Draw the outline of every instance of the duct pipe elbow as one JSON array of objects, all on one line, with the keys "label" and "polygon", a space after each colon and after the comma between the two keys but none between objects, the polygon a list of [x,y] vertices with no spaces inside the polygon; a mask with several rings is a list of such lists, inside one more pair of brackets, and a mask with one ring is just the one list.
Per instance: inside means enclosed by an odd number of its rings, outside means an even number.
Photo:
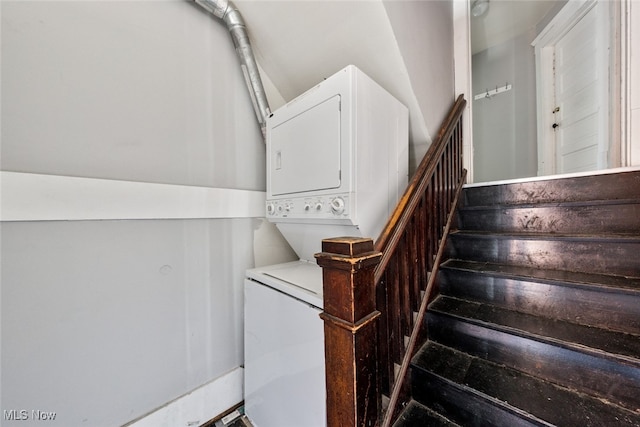
[{"label": "duct pipe elbow", "polygon": [[264,138],[266,139],[266,119],[270,114],[270,108],[251,46],[245,23],[240,13],[233,4],[233,3],[227,0],[193,0],[215,16],[224,21],[230,33],[238,56],[240,60],[242,69],[246,83],[249,89],[253,106]]},{"label": "duct pipe elbow", "polygon": [[227,11],[228,7],[228,0],[194,0],[195,2],[206,10],[211,13],[218,18],[222,19]]}]

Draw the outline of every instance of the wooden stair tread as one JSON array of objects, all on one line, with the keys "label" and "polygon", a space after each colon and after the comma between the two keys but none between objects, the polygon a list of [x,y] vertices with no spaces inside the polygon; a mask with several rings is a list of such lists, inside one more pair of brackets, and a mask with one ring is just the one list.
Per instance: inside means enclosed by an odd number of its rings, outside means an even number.
[{"label": "wooden stair tread", "polygon": [[543,269],[526,266],[451,259],[442,264],[440,269],[454,269],[489,275],[519,279],[524,279],[545,282],[561,282],[567,286],[576,285],[582,288],[586,286],[602,291],[621,292],[640,295],[640,278],[582,272],[576,272],[565,270],[559,270]]},{"label": "wooden stair tread", "polygon": [[596,398],[585,395],[524,373],[432,342],[428,342],[414,358],[412,366],[415,370],[444,379],[453,387],[462,387],[466,393],[478,394],[493,405],[509,407],[515,413],[520,413],[525,417],[529,414],[535,419],[542,420],[557,426],[601,426],[605,425],[640,426],[640,414]]},{"label": "wooden stair tread", "polygon": [[553,201],[537,203],[528,202],[526,203],[498,203],[475,205],[460,206],[458,211],[474,211],[478,210],[482,211],[486,210],[521,209],[556,207],[589,207],[596,206],[617,205],[640,204],[640,194],[638,198],[620,199],[607,199],[591,200],[569,201]]},{"label": "wooden stair tread", "polygon": [[598,200],[624,200],[632,198],[640,198],[640,192],[637,185],[640,178],[640,169],[589,175],[577,177],[563,177],[512,183],[501,183],[493,185],[465,187],[465,197],[466,205],[485,205],[488,201],[498,204],[513,204],[511,205],[538,203],[559,203]]},{"label": "wooden stair tread", "polygon": [[537,340],[547,340],[557,345],[591,353],[597,354],[603,357],[617,359],[640,368],[640,359],[637,358],[640,353],[640,337],[636,335],[587,326],[510,310],[492,305],[467,301],[441,295],[429,307],[430,311],[460,318],[473,323],[479,323],[486,327],[505,330],[510,333],[523,334]]},{"label": "wooden stair tread", "polygon": [[605,241],[614,243],[618,242],[625,243],[631,243],[640,242],[640,236],[636,233],[621,233],[615,234],[611,233],[605,234],[596,234],[556,233],[534,232],[500,232],[490,231],[468,230],[455,230],[450,233],[450,236],[467,236],[486,239],[513,239],[546,240],[583,241]]}]

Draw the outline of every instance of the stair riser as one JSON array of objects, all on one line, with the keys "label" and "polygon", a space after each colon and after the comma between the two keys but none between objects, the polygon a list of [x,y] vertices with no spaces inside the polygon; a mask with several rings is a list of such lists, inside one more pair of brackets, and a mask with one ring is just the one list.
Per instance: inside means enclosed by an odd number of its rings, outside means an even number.
[{"label": "stair riser", "polygon": [[466,188],[462,196],[466,206],[474,205],[479,206],[491,204],[521,204],[599,200],[607,200],[640,198],[638,189],[640,188],[640,171],[634,171],[623,173],[529,182],[514,184]]},{"label": "stair riser", "polygon": [[534,375],[563,386],[580,390],[585,393],[608,400],[633,410],[637,410],[640,393],[640,368],[623,362],[543,342],[474,324],[449,316],[431,311],[427,316],[430,339],[463,352]]},{"label": "stair riser", "polygon": [[516,208],[509,207],[480,209],[464,209],[459,212],[460,218],[458,224],[459,229],[475,231],[515,232],[572,233],[582,234],[613,233],[636,233],[640,228],[640,204],[612,204],[608,205],[536,207]]},{"label": "stair riser", "polygon": [[640,335],[640,293],[609,292],[584,286],[573,286],[560,282],[539,282],[507,278],[498,276],[444,268],[439,273],[440,293],[467,300],[490,304],[526,313],[564,320],[586,325],[607,328],[613,330]]},{"label": "stair riser", "polygon": [[563,270],[640,277],[640,240],[571,238],[541,238],[510,236],[501,236],[497,237],[459,233],[450,234],[447,244],[447,254],[449,258],[480,262],[500,263],[546,269]]},{"label": "stair riser", "polygon": [[414,399],[451,420],[461,425],[478,427],[491,426],[510,426],[519,427],[548,426],[549,424],[511,411],[499,402],[492,401],[469,389],[419,369],[412,369],[412,384],[419,384],[419,387],[414,386],[412,392]]}]

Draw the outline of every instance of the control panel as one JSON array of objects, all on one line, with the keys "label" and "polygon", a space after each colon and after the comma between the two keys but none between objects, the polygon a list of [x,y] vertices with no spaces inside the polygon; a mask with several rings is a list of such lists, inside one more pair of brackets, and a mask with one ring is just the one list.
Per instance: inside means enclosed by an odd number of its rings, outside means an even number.
[{"label": "control panel", "polygon": [[270,219],[294,220],[329,219],[344,219],[349,218],[350,214],[349,198],[348,195],[330,195],[328,196],[321,196],[298,198],[293,198],[270,200],[266,201],[266,216]]}]

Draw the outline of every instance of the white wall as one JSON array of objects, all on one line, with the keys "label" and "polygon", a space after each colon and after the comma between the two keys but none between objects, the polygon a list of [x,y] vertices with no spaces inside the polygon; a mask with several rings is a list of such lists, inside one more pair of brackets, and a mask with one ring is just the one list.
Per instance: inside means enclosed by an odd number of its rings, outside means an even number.
[{"label": "white wall", "polygon": [[[263,223],[243,213],[208,219],[69,221],[2,221],[1,226],[1,410],[54,411],[57,417],[46,425],[72,426],[119,426],[238,368],[242,363],[242,281],[245,269],[254,265],[254,233]],[[229,35],[223,25],[187,1],[155,2],[90,1],[1,2],[2,28],[2,125],[1,170],[6,171],[264,191],[264,147]],[[4,418],[2,426],[43,425],[36,421],[10,421]]]},{"label": "white wall", "polygon": [[410,162],[412,170],[425,154],[432,140],[436,137],[445,118],[457,96],[454,92],[453,27],[453,3],[447,0],[435,0],[433,1],[384,1],[384,5],[409,76],[412,88],[423,116],[428,133],[423,140],[416,140],[415,132]]},{"label": "white wall", "polygon": [[191,3],[176,0],[159,2],[141,1],[67,2],[63,1],[29,2],[2,1],[2,102],[2,170],[258,190],[264,190],[263,151],[249,98],[225,27]]},{"label": "white wall", "polygon": [[534,50],[530,43],[535,36],[534,30],[530,30],[505,42],[477,53],[472,58],[472,75],[474,96],[488,90],[493,90],[510,84],[512,89],[487,99],[483,98],[475,100],[470,96],[473,108],[474,181],[479,182],[535,176],[537,171],[536,104],[536,86]]}]

